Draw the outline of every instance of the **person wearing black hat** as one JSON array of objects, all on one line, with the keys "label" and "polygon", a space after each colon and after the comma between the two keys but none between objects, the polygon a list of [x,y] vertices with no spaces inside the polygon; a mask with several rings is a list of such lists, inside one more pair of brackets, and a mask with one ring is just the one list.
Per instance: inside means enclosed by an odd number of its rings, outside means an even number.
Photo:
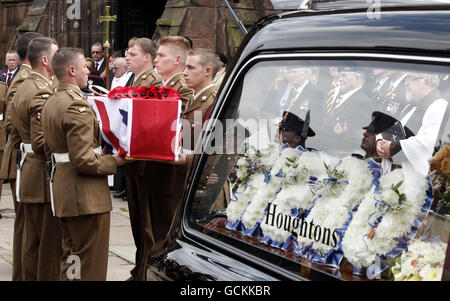
[{"label": "person wearing black hat", "polygon": [[287,111],[283,111],[283,117],[280,123],[279,128],[281,140],[282,144],[288,144],[289,147],[294,148],[301,146],[305,149],[305,144],[307,137],[311,137],[315,136],[315,132],[309,127],[309,123],[308,118],[309,114],[307,114],[307,122],[303,121],[299,116]]},{"label": "person wearing black hat", "polygon": [[371,123],[367,126],[362,128],[366,130],[363,136],[361,146],[366,152],[365,158],[373,157],[377,157],[376,144],[376,140],[383,139],[394,142],[414,136],[414,134],[408,127],[403,127],[401,123],[396,119],[384,113],[378,111],[372,112],[372,119]]}]

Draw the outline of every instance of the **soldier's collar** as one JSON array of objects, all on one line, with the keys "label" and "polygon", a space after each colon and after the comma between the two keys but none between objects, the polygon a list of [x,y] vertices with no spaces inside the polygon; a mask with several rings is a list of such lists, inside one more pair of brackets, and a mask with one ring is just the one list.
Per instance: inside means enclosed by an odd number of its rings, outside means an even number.
[{"label": "soldier's collar", "polygon": [[209,89],[213,87],[215,88],[215,87],[214,83],[212,83],[202,89],[197,93],[195,93],[193,97],[194,97],[194,101],[201,95]]},{"label": "soldier's collar", "polygon": [[57,86],[57,91],[71,91],[75,92],[81,96],[83,96],[83,94],[81,90],[78,86],[72,84],[66,83],[59,83],[58,88]]},{"label": "soldier's collar", "polygon": [[41,74],[35,71],[33,71],[29,74],[31,75],[35,75],[39,78],[44,80],[46,84],[47,83],[50,87],[51,85],[51,81]]},{"label": "soldier's collar", "polygon": [[183,73],[181,72],[179,72],[175,74],[170,77],[169,79],[165,80],[162,86],[173,86],[178,79],[180,79],[177,77],[183,76]]},{"label": "soldier's collar", "polygon": [[150,73],[153,73],[153,67],[150,68],[146,69],[140,73],[140,74],[135,77],[135,82],[140,79],[142,78],[140,77],[146,76],[147,74],[147,77],[150,70]]},{"label": "soldier's collar", "polygon": [[31,65],[29,65],[24,63],[19,66],[22,67],[27,68],[31,70],[32,69]]}]

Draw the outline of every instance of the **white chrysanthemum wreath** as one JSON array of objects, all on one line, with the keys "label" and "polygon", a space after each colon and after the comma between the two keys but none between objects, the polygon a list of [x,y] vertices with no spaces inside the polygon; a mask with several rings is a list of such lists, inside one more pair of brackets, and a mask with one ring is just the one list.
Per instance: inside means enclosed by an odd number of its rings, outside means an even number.
[{"label": "white chrysanthemum wreath", "polygon": [[395,239],[403,236],[411,231],[411,227],[414,223],[416,218],[420,213],[423,206],[426,200],[427,183],[425,178],[411,170],[397,169],[380,178],[380,192],[375,192],[373,188],[371,193],[367,194],[361,203],[350,224],[343,238],[342,245],[344,255],[353,266],[358,269],[372,265],[377,255],[383,256],[389,253],[396,247],[397,243]]},{"label": "white chrysanthemum wreath", "polygon": [[293,180],[295,169],[293,166],[286,166],[285,163],[288,160],[297,161],[302,154],[302,150],[290,148],[289,147],[282,150],[280,155],[273,166],[270,172],[270,180],[266,181],[265,185],[258,190],[242,216],[242,221],[245,228],[249,230],[255,227],[259,221],[263,218],[265,210],[268,204],[273,201],[280,187],[282,182],[286,174]]},{"label": "white chrysanthemum wreath", "polygon": [[[343,159],[339,165],[330,172],[327,179],[319,179],[314,190],[316,194],[320,195],[310,213],[305,220],[309,226],[314,228],[309,230],[308,233],[317,233],[316,228],[320,227],[322,233],[327,230],[331,232],[332,237],[335,230],[344,228],[351,217],[351,213],[362,200],[364,196],[370,189],[373,178],[366,161],[352,157],[348,157]],[[326,255],[333,249],[339,249],[339,241],[330,246],[329,240],[322,237],[319,239],[313,235],[298,235],[297,239],[300,249],[310,244],[312,250],[320,256]]]},{"label": "white chrysanthemum wreath", "polygon": [[233,186],[236,186],[236,190],[233,194],[232,200],[229,204],[226,211],[227,219],[231,224],[236,224],[241,219],[242,215],[257,192],[266,186],[265,183],[266,178],[265,173],[269,172],[276,159],[278,158],[280,151],[280,145],[274,144],[267,149],[259,151],[252,147],[249,148],[245,156],[239,159],[236,165],[236,175],[237,179]]},{"label": "white chrysanthemum wreath", "polygon": [[[305,214],[313,205],[314,195],[310,188],[311,177],[320,178],[327,176],[324,159],[330,164],[337,164],[339,161],[334,162],[324,155],[318,152],[304,152],[301,156],[292,158],[286,157],[285,165],[287,170],[285,179],[282,184],[281,191],[277,194],[275,199],[272,203],[278,215],[280,213],[284,216],[292,216],[293,211]],[[292,224],[284,225],[280,228],[276,223],[264,222],[265,218],[260,225],[266,239],[270,239],[272,243],[274,242],[280,244],[284,243],[295,229],[292,226]]]}]

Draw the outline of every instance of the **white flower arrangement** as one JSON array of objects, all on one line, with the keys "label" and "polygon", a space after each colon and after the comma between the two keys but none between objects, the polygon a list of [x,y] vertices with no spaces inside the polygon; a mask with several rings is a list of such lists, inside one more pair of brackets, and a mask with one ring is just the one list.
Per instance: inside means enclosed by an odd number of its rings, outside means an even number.
[{"label": "white flower arrangement", "polygon": [[[271,203],[277,206],[276,209],[277,214],[281,213],[282,215],[287,216],[292,216],[292,209],[297,208],[303,209],[299,203],[303,203],[304,208],[308,208],[312,205],[312,201],[314,197],[311,191],[307,185],[297,184],[299,185],[290,185],[285,183],[281,191],[277,194],[275,200]],[[284,243],[288,239],[291,234],[292,229],[288,227],[287,230],[284,226],[280,228],[276,225],[272,225],[269,223],[261,222],[261,228],[265,237],[269,237],[272,242]],[[263,217],[263,221],[265,220]]]},{"label": "white flower arrangement", "polygon": [[374,262],[377,255],[382,256],[387,254],[393,250],[397,244],[395,239],[401,237],[410,232],[416,218],[420,213],[422,207],[426,199],[426,195],[427,183],[425,178],[411,170],[397,169],[380,178],[380,191],[376,193],[374,188],[367,194],[354,215],[352,221],[345,234],[342,243],[342,247],[344,255],[351,264],[358,269],[369,266]]},{"label": "white flower arrangement", "polygon": [[391,269],[394,276],[394,280],[399,281],[440,281],[442,277],[444,263],[445,259],[447,244],[442,242],[429,242],[416,239],[411,241],[407,251],[404,251],[395,264]]},{"label": "white flower arrangement", "polygon": [[[295,161],[286,156],[286,161],[287,168],[283,170],[283,174],[286,172],[285,180],[282,184],[281,189],[272,204],[277,206],[277,212],[290,217],[293,209],[304,210],[310,209],[313,205],[314,194],[311,191],[309,183],[311,177],[322,177],[326,175],[326,169],[320,153],[316,152],[303,152],[300,157],[295,157]],[[265,237],[270,237],[271,241],[282,243],[286,241],[291,234],[292,229],[279,228],[275,225],[271,225],[263,222],[261,225]],[[289,167],[295,162],[295,169]]]},{"label": "white flower arrangement", "polygon": [[246,184],[240,187],[235,193],[235,199],[229,203],[226,210],[227,220],[234,224],[240,219],[243,213],[254,196],[254,194],[264,186],[264,174],[256,174],[251,177]]},{"label": "white flower arrangement", "polygon": [[[316,201],[316,203],[307,217],[306,222],[313,227],[313,225],[320,226],[322,230],[328,229],[333,234],[335,230],[344,228],[351,216],[351,213],[364,197],[370,189],[372,182],[372,176],[367,164],[367,162],[353,157],[348,157],[343,159],[339,165],[332,169],[328,167],[329,174],[326,180],[323,177],[318,180],[318,183],[323,183],[319,188],[315,187],[316,193],[321,195]],[[321,240],[314,237],[299,235],[297,239],[300,248],[312,244],[312,250],[318,255],[323,256],[327,254],[333,249],[338,249],[339,244],[338,242],[333,246],[329,244],[329,240]],[[314,232],[315,228],[310,231]]]},{"label": "white flower arrangement", "polygon": [[247,151],[244,157],[239,159],[236,165],[236,173],[237,179],[233,186],[237,186],[236,189],[233,200],[229,204],[226,211],[227,216],[227,220],[234,224],[240,220],[247,207],[254,197],[256,193],[265,187],[265,177],[264,172],[268,172],[278,157],[280,151],[280,147],[278,144],[274,144],[264,150],[257,150],[253,147],[250,147]]},{"label": "white flower arrangement", "polygon": [[275,181],[271,180],[268,184],[266,184],[263,188],[258,190],[249,204],[242,216],[242,221],[245,227],[249,230],[256,226],[257,222],[260,221],[264,214],[267,204],[273,200],[275,196],[277,189],[278,185]]},{"label": "white flower arrangement", "polygon": [[302,154],[302,151],[298,149],[288,147],[283,149],[279,155],[278,159],[275,162],[271,170],[271,173],[272,177],[273,177],[279,174],[280,172],[284,174],[290,170],[291,168],[290,162],[298,160]]},{"label": "white flower arrangement", "polygon": [[[301,150],[290,148],[286,148],[281,151],[280,155],[273,166],[270,172],[271,177],[269,182],[263,187],[258,190],[249,204],[242,216],[242,221],[247,230],[254,228],[259,221],[264,217],[265,210],[268,204],[273,201],[282,183],[283,179],[285,179],[288,174],[290,181],[294,181],[296,177],[296,166],[299,159],[302,154]],[[280,171],[282,175],[280,178]]]}]

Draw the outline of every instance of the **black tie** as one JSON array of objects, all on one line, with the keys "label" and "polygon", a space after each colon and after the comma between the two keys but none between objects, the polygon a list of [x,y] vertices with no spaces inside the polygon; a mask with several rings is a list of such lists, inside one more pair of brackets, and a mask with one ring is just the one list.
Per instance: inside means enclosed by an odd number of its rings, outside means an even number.
[{"label": "black tie", "polygon": [[95,66],[96,70],[100,69],[98,67],[98,65],[99,65],[96,61]]}]

